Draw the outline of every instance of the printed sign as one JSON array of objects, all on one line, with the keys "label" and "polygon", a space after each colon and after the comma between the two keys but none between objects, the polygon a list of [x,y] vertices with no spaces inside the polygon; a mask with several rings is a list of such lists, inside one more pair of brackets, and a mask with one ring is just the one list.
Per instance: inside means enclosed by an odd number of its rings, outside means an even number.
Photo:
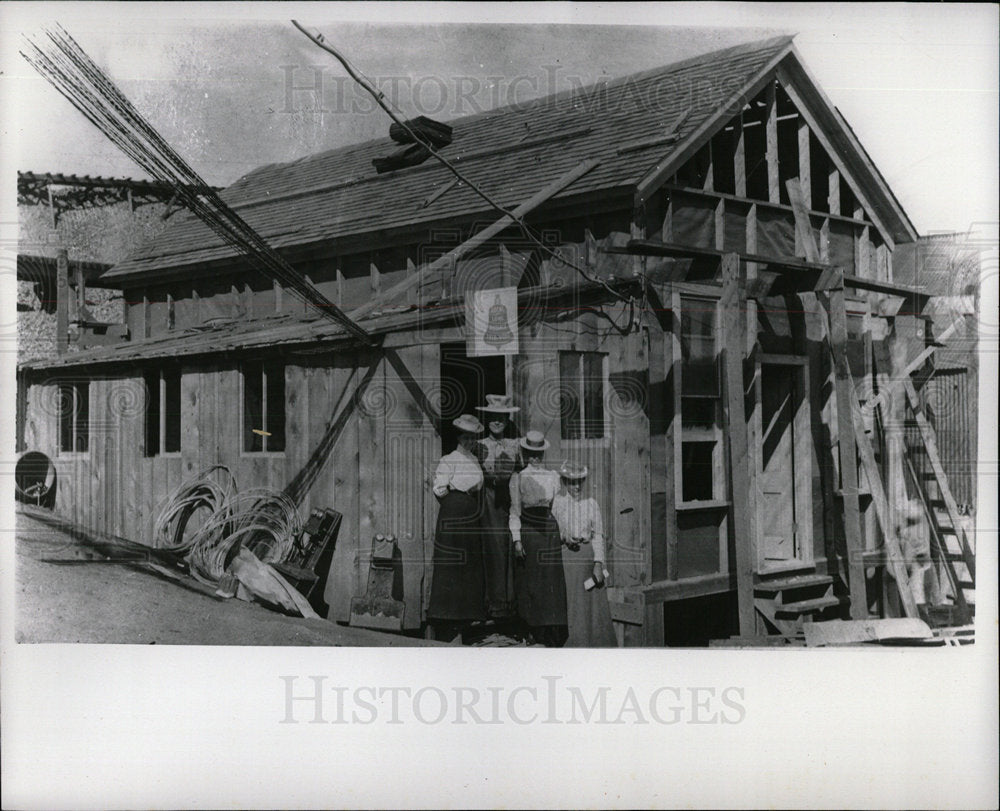
[{"label": "printed sign", "polygon": [[474,357],[497,355],[514,355],[518,353],[517,287],[508,287],[467,292],[466,303],[467,356]]}]

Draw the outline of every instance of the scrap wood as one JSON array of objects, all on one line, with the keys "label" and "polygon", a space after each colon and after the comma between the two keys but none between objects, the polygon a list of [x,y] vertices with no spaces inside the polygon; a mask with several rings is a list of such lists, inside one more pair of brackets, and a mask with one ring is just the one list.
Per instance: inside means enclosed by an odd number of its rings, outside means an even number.
[{"label": "scrap wood", "polygon": [[241,588],[237,590],[237,597],[249,600],[256,597],[308,618],[320,618],[305,598],[293,587],[271,566],[262,562],[246,548],[241,548],[230,565],[229,571],[239,582]]},{"label": "scrap wood", "polygon": [[929,626],[922,620],[914,618],[893,618],[889,619],[841,620],[804,623],[805,640],[808,647],[847,645],[862,643],[890,644],[906,640],[922,640],[931,639],[933,635]]}]

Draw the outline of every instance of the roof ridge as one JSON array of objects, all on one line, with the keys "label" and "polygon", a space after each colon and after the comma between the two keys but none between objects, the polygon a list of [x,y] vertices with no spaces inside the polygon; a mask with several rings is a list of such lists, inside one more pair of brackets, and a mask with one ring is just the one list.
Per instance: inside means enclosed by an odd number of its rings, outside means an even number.
[{"label": "roof ridge", "polygon": [[[689,57],[673,62],[606,80],[598,80],[582,87],[573,87],[521,102],[516,102],[450,119],[446,121],[451,127],[507,114],[513,111],[523,112],[554,104],[577,96],[584,97],[590,93],[612,89],[707,62],[755,51],[761,51],[781,45],[787,45],[793,41],[795,34],[785,34],[743,43]],[[279,169],[371,145],[381,142],[391,145],[395,143],[387,136],[373,138],[352,142],[295,158],[289,161],[270,163],[257,167],[236,180],[229,188],[261,171]]]}]

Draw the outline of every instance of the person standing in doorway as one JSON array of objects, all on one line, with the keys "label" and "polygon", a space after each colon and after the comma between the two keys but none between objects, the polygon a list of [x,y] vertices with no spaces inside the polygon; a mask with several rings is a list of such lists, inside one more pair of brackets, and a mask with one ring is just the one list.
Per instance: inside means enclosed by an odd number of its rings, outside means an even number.
[{"label": "person standing in doorway", "polygon": [[589,469],[584,465],[566,461],[559,470],[563,489],[553,500],[552,511],[560,530],[562,541],[562,557],[567,593],[568,632],[567,647],[613,647],[617,645],[605,585],[607,579],[605,545],[600,507],[594,498],[582,496]]},{"label": "person standing in doorway", "polygon": [[509,618],[515,614],[515,599],[511,542],[509,526],[510,496],[510,478],[520,466],[519,444],[517,439],[506,437],[512,415],[520,410],[512,405],[512,397],[503,395],[486,395],[487,404],[476,409],[484,413],[488,431],[488,435],[477,443],[477,454],[484,471],[482,530],[487,614],[494,619]]},{"label": "person standing in doorway", "polygon": [[530,431],[519,441],[525,467],[510,478],[511,504],[509,522],[514,551],[518,564],[515,568],[515,585],[518,615],[523,619],[534,639],[548,647],[563,647],[567,638],[566,585],[563,570],[559,529],[551,511],[552,501],[559,488],[559,475],[543,466],[543,454],[550,445],[541,432]]},{"label": "person standing in doorway", "polygon": [[480,493],[484,480],[482,468],[474,452],[479,435],[483,433],[483,426],[473,415],[463,414],[452,423],[458,431],[458,445],[454,451],[442,457],[434,474],[433,491],[440,504],[435,537],[432,580],[427,616],[438,640],[451,641],[470,623],[486,619],[484,590],[484,573],[480,525],[481,509]]}]

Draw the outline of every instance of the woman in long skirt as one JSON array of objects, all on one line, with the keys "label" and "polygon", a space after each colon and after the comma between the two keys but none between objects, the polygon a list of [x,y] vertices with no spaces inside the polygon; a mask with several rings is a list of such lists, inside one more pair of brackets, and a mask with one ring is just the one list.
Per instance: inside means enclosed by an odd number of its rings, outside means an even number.
[{"label": "woman in long skirt", "polygon": [[566,585],[563,570],[559,529],[551,511],[552,501],[559,487],[559,474],[542,466],[542,456],[549,443],[540,432],[530,431],[520,441],[525,468],[511,477],[510,485],[511,505],[509,524],[518,563],[515,569],[515,585],[518,615],[523,619],[535,640],[549,647],[561,647],[567,640]]},{"label": "woman in long skirt", "polygon": [[510,416],[520,410],[511,404],[512,397],[504,395],[486,395],[487,405],[478,407],[487,423],[488,435],[477,443],[477,454],[484,471],[482,530],[487,614],[497,620],[515,615],[514,567],[509,526],[510,494],[509,484],[512,474],[518,469],[520,456],[518,439],[504,437],[510,423]]},{"label": "woman in long skirt", "polygon": [[480,492],[484,479],[482,469],[473,451],[477,438],[484,428],[472,415],[462,415],[452,423],[459,430],[458,447],[440,460],[434,477],[433,490],[440,503],[434,546],[432,579],[427,617],[434,629],[436,638],[449,641],[469,623],[486,619],[484,592],[484,574],[480,525],[481,509]]},{"label": "woman in long skirt", "polygon": [[605,567],[605,543],[600,509],[595,499],[582,497],[582,489],[588,473],[586,466],[565,461],[560,469],[563,491],[554,498],[552,510],[558,524],[563,544],[562,557],[567,596],[568,630],[567,647],[616,647],[616,642],[605,585],[607,574]]}]

